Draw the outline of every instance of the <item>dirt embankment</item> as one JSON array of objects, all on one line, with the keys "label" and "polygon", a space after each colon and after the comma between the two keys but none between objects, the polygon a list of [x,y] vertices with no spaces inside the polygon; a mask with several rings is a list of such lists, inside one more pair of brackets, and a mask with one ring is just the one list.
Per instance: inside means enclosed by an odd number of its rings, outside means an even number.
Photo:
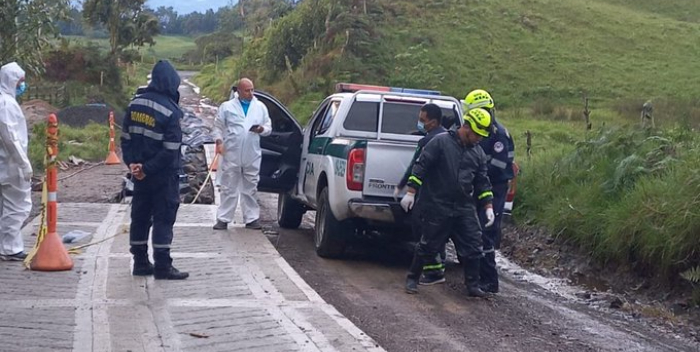
[{"label": "dirt embankment", "polygon": [[53,113],[56,113],[60,110],[47,102],[42,100],[30,100],[20,105],[27,121],[29,131],[32,131],[34,125],[46,121],[49,115]]},{"label": "dirt embankment", "polygon": [[654,324],[695,337],[697,328],[700,324],[700,309],[693,303],[692,288],[689,284],[677,281],[673,289],[662,279],[649,276],[634,270],[628,266],[611,263],[602,263],[581,248],[538,228],[510,223],[504,229],[501,253],[526,269],[545,277],[561,278],[581,288],[576,294],[580,301],[590,306],[624,314],[634,319],[645,319]]}]

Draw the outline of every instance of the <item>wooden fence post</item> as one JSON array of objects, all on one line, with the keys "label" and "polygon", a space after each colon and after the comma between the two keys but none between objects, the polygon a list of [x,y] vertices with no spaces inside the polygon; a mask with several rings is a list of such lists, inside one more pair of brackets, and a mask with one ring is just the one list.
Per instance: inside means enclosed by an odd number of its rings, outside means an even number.
[{"label": "wooden fence post", "polygon": [[585,119],[586,125],[586,131],[591,130],[592,126],[592,124],[590,121],[589,99],[588,97],[584,97],[585,101],[585,104],[583,114]]}]

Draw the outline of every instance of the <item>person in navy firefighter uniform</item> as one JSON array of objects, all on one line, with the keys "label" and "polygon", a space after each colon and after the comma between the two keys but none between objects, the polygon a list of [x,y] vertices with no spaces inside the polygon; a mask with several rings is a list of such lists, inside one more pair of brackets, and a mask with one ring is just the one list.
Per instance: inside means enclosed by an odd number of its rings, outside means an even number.
[{"label": "person in navy firefighter uniform", "polygon": [[477,108],[483,108],[491,114],[493,124],[491,134],[479,143],[486,155],[488,162],[488,175],[491,182],[493,195],[493,209],[495,213],[495,220],[492,226],[484,227],[488,221],[484,212],[478,212],[483,231],[483,255],[480,267],[480,284],[483,291],[497,294],[499,290],[499,281],[495,258],[495,250],[500,248],[501,230],[501,221],[510,182],[514,177],[513,167],[514,153],[515,146],[512,138],[505,127],[497,121],[495,115],[494,102],[490,94],[486,90],[477,89],[467,94],[464,101],[465,111]]},{"label": "person in navy firefighter uniform", "polygon": [[[180,202],[178,174],[181,161],[180,149],[182,134],[180,123],[183,113],[179,106],[179,97],[178,88],[181,81],[179,75],[168,61],[160,61],[153,67],[151,81],[143,93],[135,96],[130,103],[124,118],[121,142],[124,162],[128,165],[135,180],[131,211],[130,250],[134,258],[133,275],[138,276],[154,275],[155,279],[176,280],[186,279],[189,274],[173,268],[170,252],[173,235],[173,228]],[[148,237],[151,226],[153,226],[152,237],[153,254],[155,266],[148,260]]]}]

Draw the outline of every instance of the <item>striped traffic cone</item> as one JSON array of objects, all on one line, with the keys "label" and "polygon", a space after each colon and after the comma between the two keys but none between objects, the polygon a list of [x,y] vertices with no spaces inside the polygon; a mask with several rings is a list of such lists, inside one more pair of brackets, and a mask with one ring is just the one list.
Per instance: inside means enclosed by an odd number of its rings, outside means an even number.
[{"label": "striped traffic cone", "polygon": [[74,264],[72,259],[68,253],[57,233],[57,169],[56,165],[58,153],[58,121],[56,115],[52,114],[48,117],[47,131],[46,135],[47,137],[46,176],[44,190],[44,195],[42,199],[44,207],[42,211],[42,222],[41,226],[35,247],[29,254],[25,261],[25,265],[32,270],[41,271],[60,271],[71,270]]}]

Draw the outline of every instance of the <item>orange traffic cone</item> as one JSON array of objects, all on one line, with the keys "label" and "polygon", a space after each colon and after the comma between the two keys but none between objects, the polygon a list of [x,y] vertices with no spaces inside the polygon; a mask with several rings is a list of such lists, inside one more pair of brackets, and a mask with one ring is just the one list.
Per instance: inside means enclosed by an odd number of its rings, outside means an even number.
[{"label": "orange traffic cone", "polygon": [[59,271],[72,270],[74,263],[63,244],[61,239],[56,232],[49,232],[39,245],[39,246],[30,264],[30,269],[37,271]]},{"label": "orange traffic cone", "polygon": [[115,149],[115,141],[114,120],[114,116],[112,111],[110,111],[109,118],[110,132],[109,153],[105,161],[105,165],[117,165],[121,164],[121,161],[117,155]]},{"label": "orange traffic cone", "polygon": [[[44,211],[42,211],[42,223],[37,240],[37,244],[25,262],[31,270],[44,271],[58,271],[71,270],[73,267],[73,262],[56,231],[57,225],[57,170],[56,165],[58,153],[58,121],[55,115],[51,114],[48,121],[47,128],[47,143],[46,172],[45,191],[43,199],[45,206]],[[46,228],[43,221],[46,216]]]}]

